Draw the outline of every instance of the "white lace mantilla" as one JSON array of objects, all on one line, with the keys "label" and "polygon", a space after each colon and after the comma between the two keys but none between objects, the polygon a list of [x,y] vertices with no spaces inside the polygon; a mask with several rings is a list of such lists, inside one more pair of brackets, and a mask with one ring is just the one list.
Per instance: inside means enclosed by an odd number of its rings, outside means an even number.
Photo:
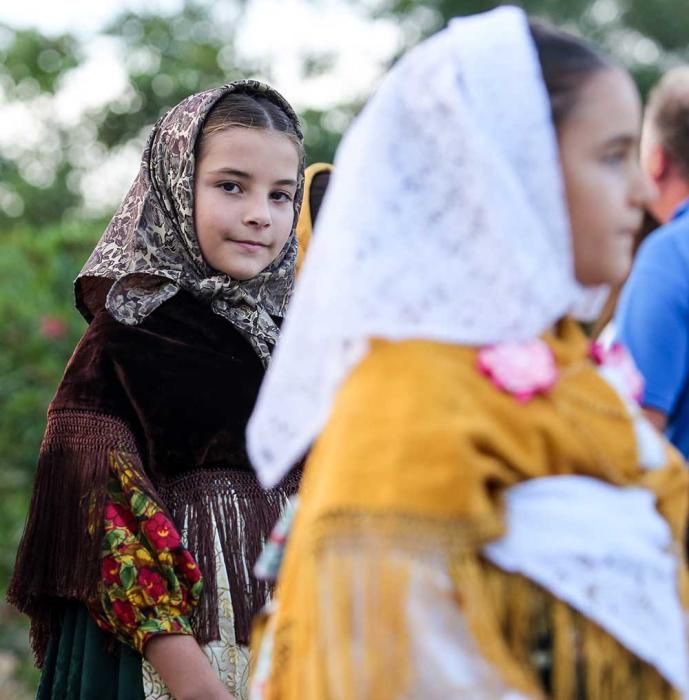
[{"label": "white lace mantilla", "polygon": [[484,548],[485,557],[504,570],[522,574],[537,583],[599,625],[633,653],[654,667],[685,697],[689,697],[689,651],[687,643],[687,618],[678,596],[677,559],[669,526],[656,511],[654,495],[646,489],[617,487],[589,477],[557,476],[531,480],[510,488],[506,495],[506,536]]},{"label": "white lace mantilla", "polygon": [[264,485],[274,485],[302,455],[326,422],[339,385],[366,351],[370,337],[397,339],[419,338],[474,345],[535,338],[564,314],[588,300],[588,312],[596,313],[601,290],[586,292],[576,283],[555,131],[538,58],[523,11],[512,7],[453,21],[448,28],[417,47],[397,63],[343,139],[307,258],[248,431],[249,452]]}]

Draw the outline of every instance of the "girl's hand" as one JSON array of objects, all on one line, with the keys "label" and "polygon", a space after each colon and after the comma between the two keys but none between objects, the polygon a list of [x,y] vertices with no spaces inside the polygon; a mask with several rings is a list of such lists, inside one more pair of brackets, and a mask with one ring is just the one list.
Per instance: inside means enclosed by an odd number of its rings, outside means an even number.
[{"label": "girl's hand", "polygon": [[146,645],[144,652],[146,658],[156,670],[176,700],[236,700],[219,679],[194,637],[186,635],[163,635],[154,636]]}]

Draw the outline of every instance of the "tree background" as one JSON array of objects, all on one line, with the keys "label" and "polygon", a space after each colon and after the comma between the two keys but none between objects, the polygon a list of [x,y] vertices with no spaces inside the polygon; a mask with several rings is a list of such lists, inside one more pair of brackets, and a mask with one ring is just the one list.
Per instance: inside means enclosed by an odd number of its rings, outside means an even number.
[{"label": "tree background", "polygon": [[[121,154],[140,150],[149,127],[165,110],[190,93],[237,78],[260,75],[269,80],[274,67],[262,60],[249,61],[236,51],[236,24],[252,0],[228,0],[232,11],[219,21],[209,0],[188,0],[178,12],[166,15],[124,12],[102,28],[101,35],[117,42],[128,75],[125,89],[112,100],[66,124],[53,119],[52,101],[67,77],[85,61],[85,39],[69,34],[52,36],[0,24],[0,115],[27,108],[37,124],[30,137],[18,142],[0,142],[0,417],[0,594],[4,595],[28,503],[36,456],[45,422],[45,411],[73,347],[85,327],[72,304],[72,281],[103,229],[115,204],[95,206],[84,184],[95,167]],[[686,29],[689,24],[689,3],[684,0],[525,0],[520,3],[529,13],[551,20],[596,41],[632,71],[644,95],[663,70],[687,60]],[[364,5],[371,18],[393,19],[399,30],[399,46],[389,57],[390,65],[403,50],[444,26],[450,18],[486,10],[504,3],[487,0],[437,0],[421,3],[410,0],[369,0]],[[0,698],[22,698],[35,687],[36,677],[29,660],[26,621],[0,602]],[[343,128],[356,113],[367,95],[325,110],[310,108],[302,109],[308,161],[331,160]],[[334,56],[325,45],[322,51],[302,57],[304,79],[329,72]],[[320,0],[303,0],[317,6]]]}]

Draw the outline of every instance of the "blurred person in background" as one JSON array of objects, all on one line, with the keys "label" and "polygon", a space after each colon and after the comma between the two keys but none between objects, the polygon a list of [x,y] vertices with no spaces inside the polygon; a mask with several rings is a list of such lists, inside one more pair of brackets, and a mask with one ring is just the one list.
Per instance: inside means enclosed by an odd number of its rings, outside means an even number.
[{"label": "blurred person in background", "polygon": [[689,458],[689,66],[681,66],[667,72],[650,93],[643,126],[641,149],[642,167],[657,189],[657,195],[649,205],[650,212],[662,225],[645,239],[638,251],[629,278],[622,291],[614,320],[614,334],[630,351],[645,380],[642,402],[648,418]]}]

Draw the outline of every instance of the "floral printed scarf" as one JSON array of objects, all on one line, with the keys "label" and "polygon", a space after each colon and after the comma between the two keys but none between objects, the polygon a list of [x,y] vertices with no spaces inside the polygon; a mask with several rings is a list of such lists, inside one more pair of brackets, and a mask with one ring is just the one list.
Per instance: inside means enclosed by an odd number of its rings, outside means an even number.
[{"label": "floral printed scarf", "polygon": [[210,304],[213,311],[233,324],[249,341],[265,366],[279,334],[274,317],[283,317],[293,288],[297,245],[295,230],[303,193],[303,162],[300,167],[294,206],[295,211],[293,229],[281,253],[265,270],[249,280],[239,281],[211,268],[203,258],[194,228],[193,205],[194,197],[195,145],[205,119],[215,104],[228,93],[239,92],[265,96],[281,108],[293,123],[299,138],[304,138],[296,114],[284,98],[269,86],[253,80],[242,80],[190,96],[166,113],[153,128],[143,155],[139,174],[76,280],[75,293],[77,306],[88,321],[104,305],[116,320],[128,325],[136,325],[182,288]]}]

